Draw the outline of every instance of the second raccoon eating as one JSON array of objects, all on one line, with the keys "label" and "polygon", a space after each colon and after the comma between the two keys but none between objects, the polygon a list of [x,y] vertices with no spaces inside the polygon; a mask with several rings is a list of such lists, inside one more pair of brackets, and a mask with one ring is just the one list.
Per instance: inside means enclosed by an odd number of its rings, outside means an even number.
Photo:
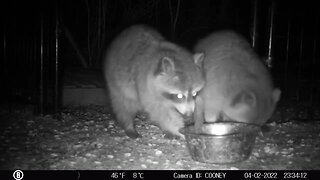
[{"label": "second raccoon eating", "polygon": [[200,129],[203,123],[222,121],[234,121],[262,125],[271,117],[280,98],[281,93],[280,89],[274,87],[271,76],[268,70],[246,40],[240,35],[232,31],[220,31],[212,34],[199,41],[195,47],[195,51],[200,52],[204,52],[204,69],[206,76],[206,84],[197,98],[197,105],[194,118],[196,129]]}]

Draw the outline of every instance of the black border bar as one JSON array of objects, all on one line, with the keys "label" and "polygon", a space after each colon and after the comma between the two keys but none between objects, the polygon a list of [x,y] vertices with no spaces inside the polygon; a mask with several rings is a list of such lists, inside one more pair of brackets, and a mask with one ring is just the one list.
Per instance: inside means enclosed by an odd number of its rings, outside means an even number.
[{"label": "black border bar", "polygon": [[179,180],[194,179],[237,179],[288,179],[311,180],[315,179],[319,179],[320,175],[320,170],[0,170],[0,179],[3,180],[11,179],[14,180],[55,179],[60,180],[64,179],[73,180],[84,180],[88,179],[93,180],[127,180],[131,179],[138,180],[149,180],[162,179],[166,180],[175,179]]}]

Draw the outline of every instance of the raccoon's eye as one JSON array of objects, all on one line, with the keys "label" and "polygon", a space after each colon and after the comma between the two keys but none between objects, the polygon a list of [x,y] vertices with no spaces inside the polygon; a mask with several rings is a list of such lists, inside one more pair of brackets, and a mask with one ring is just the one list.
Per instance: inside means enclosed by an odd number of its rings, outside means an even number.
[{"label": "raccoon's eye", "polygon": [[178,99],[182,99],[183,98],[183,94],[178,94],[176,95]]},{"label": "raccoon's eye", "polygon": [[183,101],[185,98],[183,94],[168,93],[164,92],[163,94],[162,92],[163,97],[164,97],[169,100],[179,103],[183,102]]},{"label": "raccoon's eye", "polygon": [[192,95],[194,98],[196,96],[198,92],[193,92]]}]

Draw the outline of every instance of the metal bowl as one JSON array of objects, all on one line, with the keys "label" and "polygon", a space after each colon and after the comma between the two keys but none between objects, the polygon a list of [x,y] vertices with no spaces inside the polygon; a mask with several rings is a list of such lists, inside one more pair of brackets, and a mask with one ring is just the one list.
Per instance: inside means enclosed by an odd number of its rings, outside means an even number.
[{"label": "metal bowl", "polygon": [[260,130],[260,126],[252,124],[241,123],[237,122],[220,122],[214,123],[205,124],[199,129],[195,129],[194,125],[189,125],[180,130],[181,133],[185,135],[187,146],[191,155],[194,160],[205,163],[224,164],[239,162],[248,159],[251,154],[252,150],[254,146],[256,137]]}]

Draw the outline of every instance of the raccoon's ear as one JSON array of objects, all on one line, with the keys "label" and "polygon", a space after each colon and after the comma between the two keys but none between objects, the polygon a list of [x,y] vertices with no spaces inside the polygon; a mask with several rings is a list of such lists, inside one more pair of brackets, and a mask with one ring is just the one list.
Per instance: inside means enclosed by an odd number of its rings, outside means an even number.
[{"label": "raccoon's ear", "polygon": [[203,53],[195,53],[193,56],[194,62],[198,67],[202,68],[203,66],[203,61],[205,54]]},{"label": "raccoon's ear", "polygon": [[281,94],[281,90],[277,88],[273,90],[272,99],[273,97],[273,102],[276,103],[279,101]]},{"label": "raccoon's ear", "polygon": [[173,59],[172,59],[168,57],[163,57],[160,61],[161,72],[163,72],[167,74],[171,74],[175,72],[175,65]]}]

